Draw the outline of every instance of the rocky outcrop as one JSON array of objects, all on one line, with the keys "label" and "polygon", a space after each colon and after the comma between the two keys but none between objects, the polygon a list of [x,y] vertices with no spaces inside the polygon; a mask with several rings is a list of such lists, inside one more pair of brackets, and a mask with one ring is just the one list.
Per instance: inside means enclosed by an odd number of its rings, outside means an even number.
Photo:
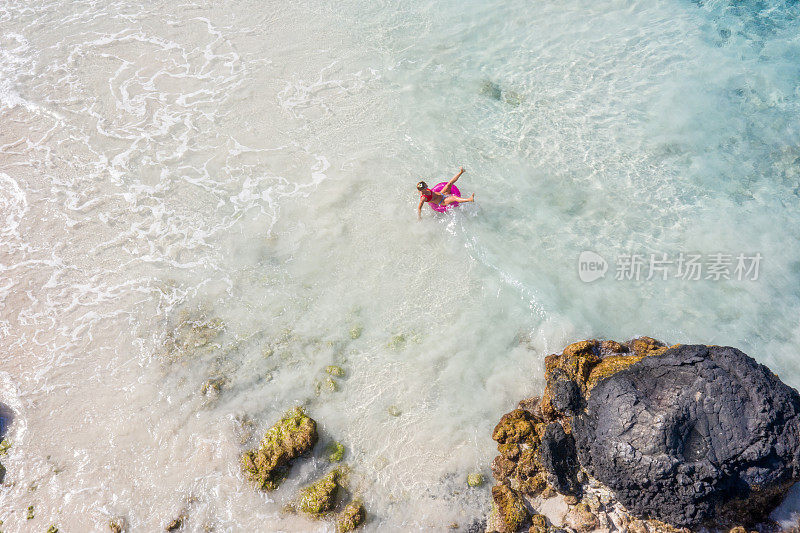
[{"label": "rocky outcrop", "polygon": [[[765,368],[735,348],[677,345],[670,347],[648,336],[624,342],[589,340],[571,344],[560,353],[545,358],[546,385],[542,397],[521,401],[518,408],[504,415],[492,433],[500,453],[492,463],[492,472],[499,485],[493,488],[494,510],[503,502],[526,501],[532,506],[543,497],[559,492],[570,509],[562,526],[586,532],[598,527],[596,496],[586,493],[599,487],[614,501],[602,506],[607,512],[620,503],[624,507],[616,517],[601,514],[603,520],[631,530],[647,521],[651,529],[751,526],[763,518],[781,501],[789,487],[800,479],[800,395]],[[531,530],[542,527],[533,523]]]},{"label": "rocky outcrop", "polygon": [[523,409],[517,409],[503,416],[495,428],[492,437],[497,442],[500,455],[496,457],[491,466],[494,477],[498,482],[524,494],[535,495],[541,492],[546,486],[546,472],[539,458],[539,448],[546,425],[537,408],[533,406],[534,412]]},{"label": "rocky outcrop", "polygon": [[493,507],[488,526],[488,531],[499,533],[515,533],[529,518],[529,514],[521,497],[518,493],[503,485],[497,485],[492,488]]},{"label": "rocky outcrop", "polygon": [[315,421],[306,415],[301,408],[296,408],[289,412],[276,424],[269,429],[258,448],[244,453],[241,459],[242,467],[246,476],[260,488],[267,491],[275,489],[284,478],[293,460],[311,450],[316,443],[318,438]]},{"label": "rocky outcrop", "polygon": [[767,369],[740,351],[729,347],[687,345],[665,351],[658,357],[645,359],[602,381],[592,390],[584,413],[574,419],[573,428],[581,464],[593,476],[613,490],[621,503],[634,514],[651,517],[674,525],[687,527],[752,525],[766,516],[782,499],[789,487],[800,479],[800,395]]}]

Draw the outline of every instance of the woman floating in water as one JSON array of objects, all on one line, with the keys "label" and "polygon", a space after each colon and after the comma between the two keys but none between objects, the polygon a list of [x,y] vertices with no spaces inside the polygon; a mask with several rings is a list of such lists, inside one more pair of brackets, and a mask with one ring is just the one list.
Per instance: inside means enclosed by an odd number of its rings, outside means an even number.
[{"label": "woman floating in water", "polygon": [[474,202],[474,193],[468,198],[462,198],[451,193],[452,186],[465,171],[461,166],[459,172],[448,182],[444,186],[439,192],[435,192],[430,189],[424,181],[417,182],[417,190],[420,191],[420,200],[418,206],[418,218],[421,219],[421,209],[424,203],[430,202],[439,206],[446,206],[455,203]]}]

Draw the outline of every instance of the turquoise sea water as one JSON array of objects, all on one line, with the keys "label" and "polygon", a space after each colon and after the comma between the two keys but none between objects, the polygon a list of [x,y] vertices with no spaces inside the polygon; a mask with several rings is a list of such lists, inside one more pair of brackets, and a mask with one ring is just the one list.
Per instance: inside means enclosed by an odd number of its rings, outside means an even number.
[{"label": "turquoise sea water", "polygon": [[[301,464],[278,492],[260,496],[240,477],[236,458],[285,410],[300,403],[320,422],[323,438],[345,443],[355,491],[367,502],[370,531],[444,530],[453,520],[464,527],[488,511],[488,488],[466,490],[466,473],[490,470],[493,424],[520,399],[541,393],[543,357],[575,340],[649,335],[671,343],[697,342],[738,346],[797,388],[800,338],[800,248],[797,237],[800,186],[800,8],[796,2],[455,2],[221,3],[47,2],[35,0],[0,5],[0,250],[0,400],[15,410],[0,506],[5,529],[24,530],[26,506],[35,504],[37,529],[56,522],[65,530],[100,530],[112,516],[124,516],[134,531],[155,529],[186,509],[192,530],[322,531],[332,527],[280,512],[299,487],[327,467],[321,456]],[[625,254],[678,258],[682,252],[710,261],[714,253],[736,256],[762,256],[757,280],[684,280],[672,264],[668,279],[632,280],[614,279]],[[467,171],[457,185],[478,200],[442,217],[425,207],[417,223],[415,183],[445,181],[463,164]],[[609,263],[605,278],[587,284],[579,278],[578,258],[583,251],[596,252]],[[324,368],[333,363],[346,370],[331,392]],[[207,379],[227,380],[219,396],[200,392]]]}]

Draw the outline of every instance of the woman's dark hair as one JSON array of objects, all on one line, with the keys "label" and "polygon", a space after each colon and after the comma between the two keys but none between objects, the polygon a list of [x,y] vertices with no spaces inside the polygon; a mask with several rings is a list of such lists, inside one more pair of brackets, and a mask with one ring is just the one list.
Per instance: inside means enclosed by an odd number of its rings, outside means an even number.
[{"label": "woman's dark hair", "polygon": [[416,186],[417,190],[422,191],[428,188],[427,184],[423,181],[419,181]]}]

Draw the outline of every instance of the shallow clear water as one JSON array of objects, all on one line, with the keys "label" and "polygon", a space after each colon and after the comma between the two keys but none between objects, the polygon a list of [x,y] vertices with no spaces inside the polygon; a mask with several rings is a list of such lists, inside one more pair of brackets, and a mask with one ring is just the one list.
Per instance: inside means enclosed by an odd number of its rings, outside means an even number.
[{"label": "shallow clear water", "polygon": [[[287,408],[301,403],[321,425],[323,440],[337,439],[347,445],[353,488],[367,503],[370,531],[441,530],[454,521],[466,526],[488,508],[488,488],[465,490],[466,473],[487,470],[495,449],[489,435],[494,422],[521,398],[541,393],[543,357],[575,339],[649,335],[668,341],[735,345],[769,366],[786,382],[798,387],[799,307],[800,86],[797,3],[656,1],[562,2],[399,2],[215,3],[202,7],[164,2],[47,2],[35,0],[0,5],[0,295],[0,400],[15,410],[5,484],[0,493],[4,529],[102,530],[112,516],[124,516],[133,530],[156,530],[186,509],[191,530],[325,530],[332,527],[280,512],[297,488],[327,466],[321,458],[304,462],[276,493],[258,494],[240,477],[236,459]],[[615,259],[622,254],[762,254],[757,281],[615,280]],[[434,183],[453,175],[461,164],[467,169],[458,186],[479,201],[442,217],[425,208],[417,223],[415,181]],[[610,262],[606,278],[587,284],[578,277],[578,255],[589,249]],[[339,363],[348,375],[327,391],[324,367]],[[210,376],[228,379],[219,396],[200,392]],[[34,522],[24,519],[28,504],[36,507]]]}]

